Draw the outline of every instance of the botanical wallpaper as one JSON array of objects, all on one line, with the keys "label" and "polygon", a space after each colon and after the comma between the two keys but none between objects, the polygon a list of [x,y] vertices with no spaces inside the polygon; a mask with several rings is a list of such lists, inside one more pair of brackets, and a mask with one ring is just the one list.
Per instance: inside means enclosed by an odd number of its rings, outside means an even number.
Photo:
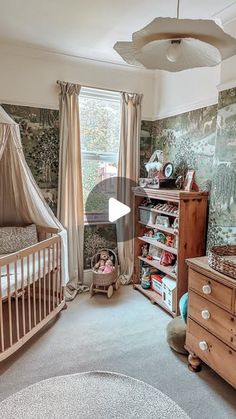
[{"label": "botanical wallpaper", "polygon": [[56,214],[57,200],[58,172],[59,150],[59,111],[32,107],[8,105],[4,104],[2,106],[9,115],[19,124],[25,157],[34,177],[42,191],[43,194],[46,200]]},{"label": "botanical wallpaper", "polygon": [[[59,153],[59,111],[40,108],[2,104],[2,106],[5,110],[20,126],[21,137],[25,156],[28,164],[32,172],[37,183],[41,189],[46,200],[56,215],[57,203],[58,177]],[[90,268],[90,258],[100,247],[116,248],[116,231],[114,226],[86,226],[85,231],[84,258],[85,268]]]},{"label": "botanical wallpaper", "polygon": [[216,244],[236,244],[236,88],[219,93],[219,103],[217,119],[217,128],[216,145],[213,166],[213,174],[211,194],[209,219],[208,242],[209,245]]},{"label": "botanical wallpaper", "polygon": [[164,151],[165,161],[171,161],[174,165],[175,171],[175,175],[185,175],[188,169],[194,169],[196,172],[196,180],[200,188],[208,190],[212,179],[212,168],[215,149],[217,109],[217,104],[178,115],[155,121],[151,123],[145,120],[142,125],[142,132],[151,133],[151,141],[144,141],[141,137],[141,173],[145,174],[143,163],[147,162],[149,157],[156,149],[160,149]]},{"label": "botanical wallpaper", "polygon": [[200,189],[210,191],[210,205],[207,243],[209,249],[213,244],[236,243],[236,89],[232,89],[219,93],[219,104],[195,110],[185,113],[152,122],[142,120],[140,154],[140,176],[144,178],[147,174],[144,165],[156,149],[163,149],[166,161],[171,161],[174,165],[176,175],[184,175],[188,169],[194,169],[196,181]]}]

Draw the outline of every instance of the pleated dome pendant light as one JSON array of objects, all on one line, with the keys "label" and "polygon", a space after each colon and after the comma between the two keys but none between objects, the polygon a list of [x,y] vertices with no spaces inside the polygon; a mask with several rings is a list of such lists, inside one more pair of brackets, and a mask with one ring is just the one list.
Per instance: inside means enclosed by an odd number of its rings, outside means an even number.
[{"label": "pleated dome pendant light", "polygon": [[139,31],[133,33],[131,42],[118,42],[113,46],[117,52],[128,64],[143,67],[149,69],[157,69],[175,72],[198,67],[209,67],[218,65],[221,61],[230,57],[236,54],[236,39],[225,33],[221,27],[214,21],[209,19],[179,19],[179,12],[180,0],[177,0],[177,18],[162,17],[156,18],[149,24]]}]

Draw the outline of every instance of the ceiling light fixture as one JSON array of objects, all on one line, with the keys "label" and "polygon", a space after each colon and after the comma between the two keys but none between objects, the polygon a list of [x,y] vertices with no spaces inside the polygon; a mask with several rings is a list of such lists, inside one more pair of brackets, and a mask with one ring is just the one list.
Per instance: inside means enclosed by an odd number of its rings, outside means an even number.
[{"label": "ceiling light fixture", "polygon": [[132,35],[132,42],[117,42],[114,46],[114,48],[127,64],[143,67],[149,69],[157,69],[175,72],[197,67],[209,67],[218,65],[221,61],[236,54],[236,39],[225,33],[221,27],[214,20],[196,19],[180,19],[179,14],[180,0],[177,0],[177,18],[167,18],[158,17],[145,27]]}]

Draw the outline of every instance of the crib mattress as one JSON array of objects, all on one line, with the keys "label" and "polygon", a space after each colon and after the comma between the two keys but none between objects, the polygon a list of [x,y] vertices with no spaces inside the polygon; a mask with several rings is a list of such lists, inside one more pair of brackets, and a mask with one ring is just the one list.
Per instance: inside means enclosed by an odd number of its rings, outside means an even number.
[{"label": "crib mattress", "polygon": [[[22,274],[21,260],[17,260],[17,274],[15,277],[15,272],[14,263],[9,264],[10,281],[10,294],[14,293],[16,290],[20,290],[28,284],[32,284],[35,277],[36,282],[39,278],[43,278],[44,274],[46,274],[56,267],[57,263],[56,256],[53,264],[53,251],[51,248],[49,252],[45,251],[45,260],[43,254],[43,250],[39,251],[39,257],[37,252],[35,255],[35,263],[33,263],[33,255],[29,255],[29,266],[26,257],[23,258],[23,279]],[[8,297],[8,286],[7,269],[6,265],[1,268],[0,286],[2,298]],[[0,255],[0,259],[3,256],[7,255]],[[45,269],[44,266],[44,259],[45,261]],[[50,257],[48,256],[50,252]]]}]

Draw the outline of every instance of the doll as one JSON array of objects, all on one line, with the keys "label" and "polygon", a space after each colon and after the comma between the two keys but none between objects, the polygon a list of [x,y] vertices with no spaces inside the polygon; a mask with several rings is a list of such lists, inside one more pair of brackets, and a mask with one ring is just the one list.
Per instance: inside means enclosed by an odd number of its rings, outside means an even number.
[{"label": "doll", "polygon": [[148,244],[143,244],[143,246],[141,248],[141,255],[144,259],[148,254]]},{"label": "doll", "polygon": [[105,263],[105,267],[104,268],[103,273],[111,273],[114,269],[113,263],[110,257]]}]

